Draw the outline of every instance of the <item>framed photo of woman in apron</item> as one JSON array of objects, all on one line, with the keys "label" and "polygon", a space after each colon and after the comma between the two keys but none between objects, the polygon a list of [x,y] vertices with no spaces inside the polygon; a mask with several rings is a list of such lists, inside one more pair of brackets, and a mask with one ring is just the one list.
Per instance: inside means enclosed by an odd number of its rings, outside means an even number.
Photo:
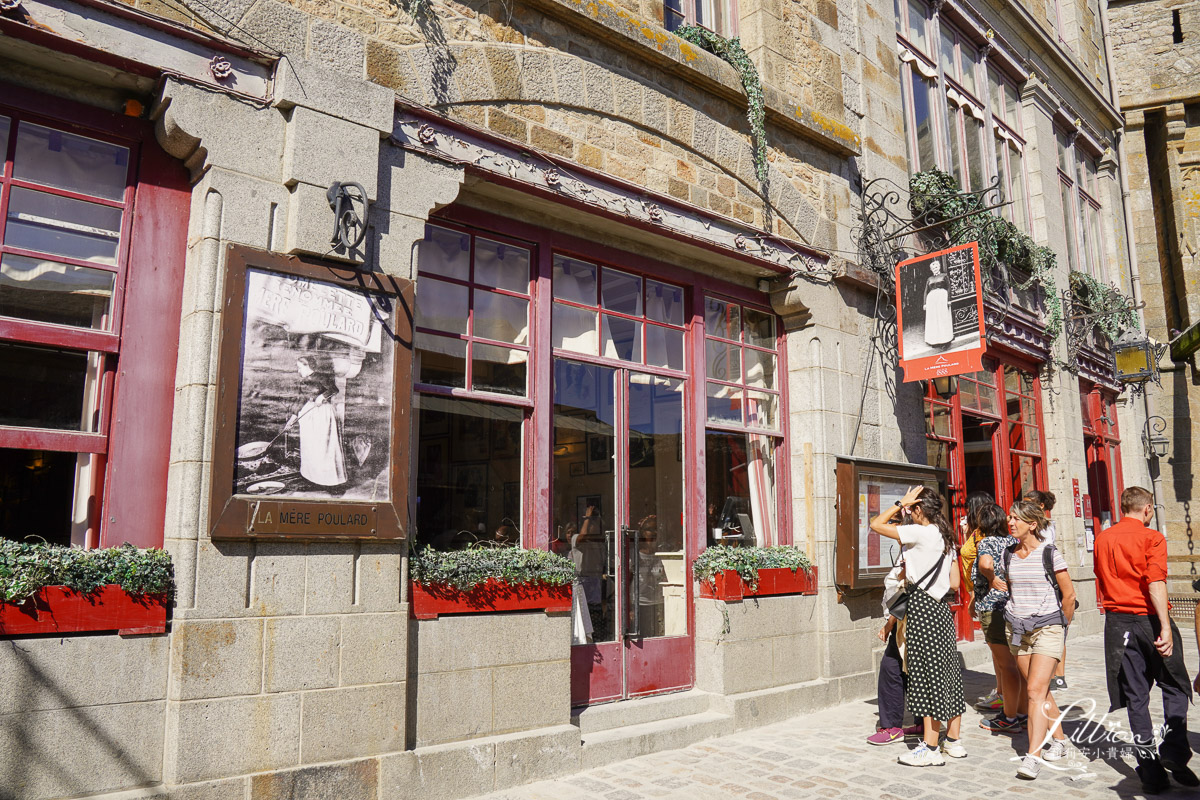
[{"label": "framed photo of woman in apron", "polygon": [[276,537],[293,538],[395,538],[403,536],[402,514],[407,507],[408,426],[412,352],[412,283],[313,259],[280,256],[239,246],[229,246],[220,353],[217,428],[212,471],[212,534],[214,538]]},{"label": "framed photo of woman in apron", "polygon": [[983,324],[982,293],[977,242],[967,244],[902,261],[896,267],[896,301],[900,362],[904,370],[904,382],[974,372],[982,369],[982,356],[986,346]]}]

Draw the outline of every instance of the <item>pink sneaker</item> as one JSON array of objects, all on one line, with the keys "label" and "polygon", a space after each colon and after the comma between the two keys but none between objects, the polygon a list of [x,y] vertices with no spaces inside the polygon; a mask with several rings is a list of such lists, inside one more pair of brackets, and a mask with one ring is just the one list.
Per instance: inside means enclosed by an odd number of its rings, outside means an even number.
[{"label": "pink sneaker", "polygon": [[904,737],[904,730],[901,728],[880,728],[872,735],[867,738],[867,743],[874,745],[884,745],[902,741]]},{"label": "pink sneaker", "polygon": [[904,736],[923,736],[924,728],[923,724],[918,723],[911,726],[905,727],[902,730]]}]

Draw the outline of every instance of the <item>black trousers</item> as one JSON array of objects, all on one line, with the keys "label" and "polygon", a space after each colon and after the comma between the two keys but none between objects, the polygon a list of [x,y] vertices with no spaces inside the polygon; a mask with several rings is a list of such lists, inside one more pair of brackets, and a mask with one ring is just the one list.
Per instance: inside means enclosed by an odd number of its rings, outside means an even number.
[{"label": "black trousers", "polygon": [[893,728],[902,727],[905,710],[905,702],[907,686],[907,675],[903,672],[901,658],[896,639],[895,626],[888,639],[881,661],[877,686],[880,728]]},{"label": "black trousers", "polygon": [[[1176,685],[1167,673],[1164,661],[1151,640],[1142,631],[1130,631],[1122,652],[1118,682],[1125,696],[1131,731],[1134,737],[1135,755],[1139,765],[1161,758],[1179,765],[1185,764],[1190,760],[1192,753],[1188,740],[1187,721],[1190,697]],[[1150,714],[1150,692],[1156,683],[1162,694],[1166,733],[1156,754],[1153,746],[1154,731]],[[1153,618],[1152,625],[1157,628],[1157,619]],[[1180,639],[1175,636],[1177,647]]]}]

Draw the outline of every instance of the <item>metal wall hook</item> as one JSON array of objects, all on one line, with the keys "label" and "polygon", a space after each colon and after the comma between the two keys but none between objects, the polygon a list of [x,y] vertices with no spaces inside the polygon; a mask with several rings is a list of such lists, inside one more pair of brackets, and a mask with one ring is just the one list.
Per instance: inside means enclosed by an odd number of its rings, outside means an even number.
[{"label": "metal wall hook", "polygon": [[[330,241],[335,248],[350,251],[356,250],[366,237],[369,203],[365,189],[361,184],[354,182],[334,182],[327,191],[327,199],[335,217],[335,229]],[[360,214],[356,207],[362,208]]]}]

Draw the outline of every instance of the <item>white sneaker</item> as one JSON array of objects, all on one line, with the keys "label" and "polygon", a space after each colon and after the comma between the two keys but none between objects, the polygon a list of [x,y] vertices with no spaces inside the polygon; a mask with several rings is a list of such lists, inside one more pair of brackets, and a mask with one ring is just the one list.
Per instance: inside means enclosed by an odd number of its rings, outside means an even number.
[{"label": "white sneaker", "polygon": [[918,747],[898,758],[898,763],[911,766],[923,767],[932,766],[944,766],[946,762],[942,755],[935,749],[931,749],[923,741]]},{"label": "white sneaker", "polygon": [[1026,754],[1017,770],[1017,776],[1024,779],[1033,780],[1037,778],[1040,771],[1041,760],[1035,756]]},{"label": "white sneaker", "polygon": [[1058,761],[1066,757],[1067,753],[1067,749],[1066,740],[1054,739],[1051,744],[1043,749],[1042,755],[1042,759],[1048,762]]},{"label": "white sneaker", "polygon": [[940,752],[946,756],[958,759],[967,757],[968,753],[967,750],[960,740],[952,741],[948,739],[944,739],[941,743],[940,748]]}]

